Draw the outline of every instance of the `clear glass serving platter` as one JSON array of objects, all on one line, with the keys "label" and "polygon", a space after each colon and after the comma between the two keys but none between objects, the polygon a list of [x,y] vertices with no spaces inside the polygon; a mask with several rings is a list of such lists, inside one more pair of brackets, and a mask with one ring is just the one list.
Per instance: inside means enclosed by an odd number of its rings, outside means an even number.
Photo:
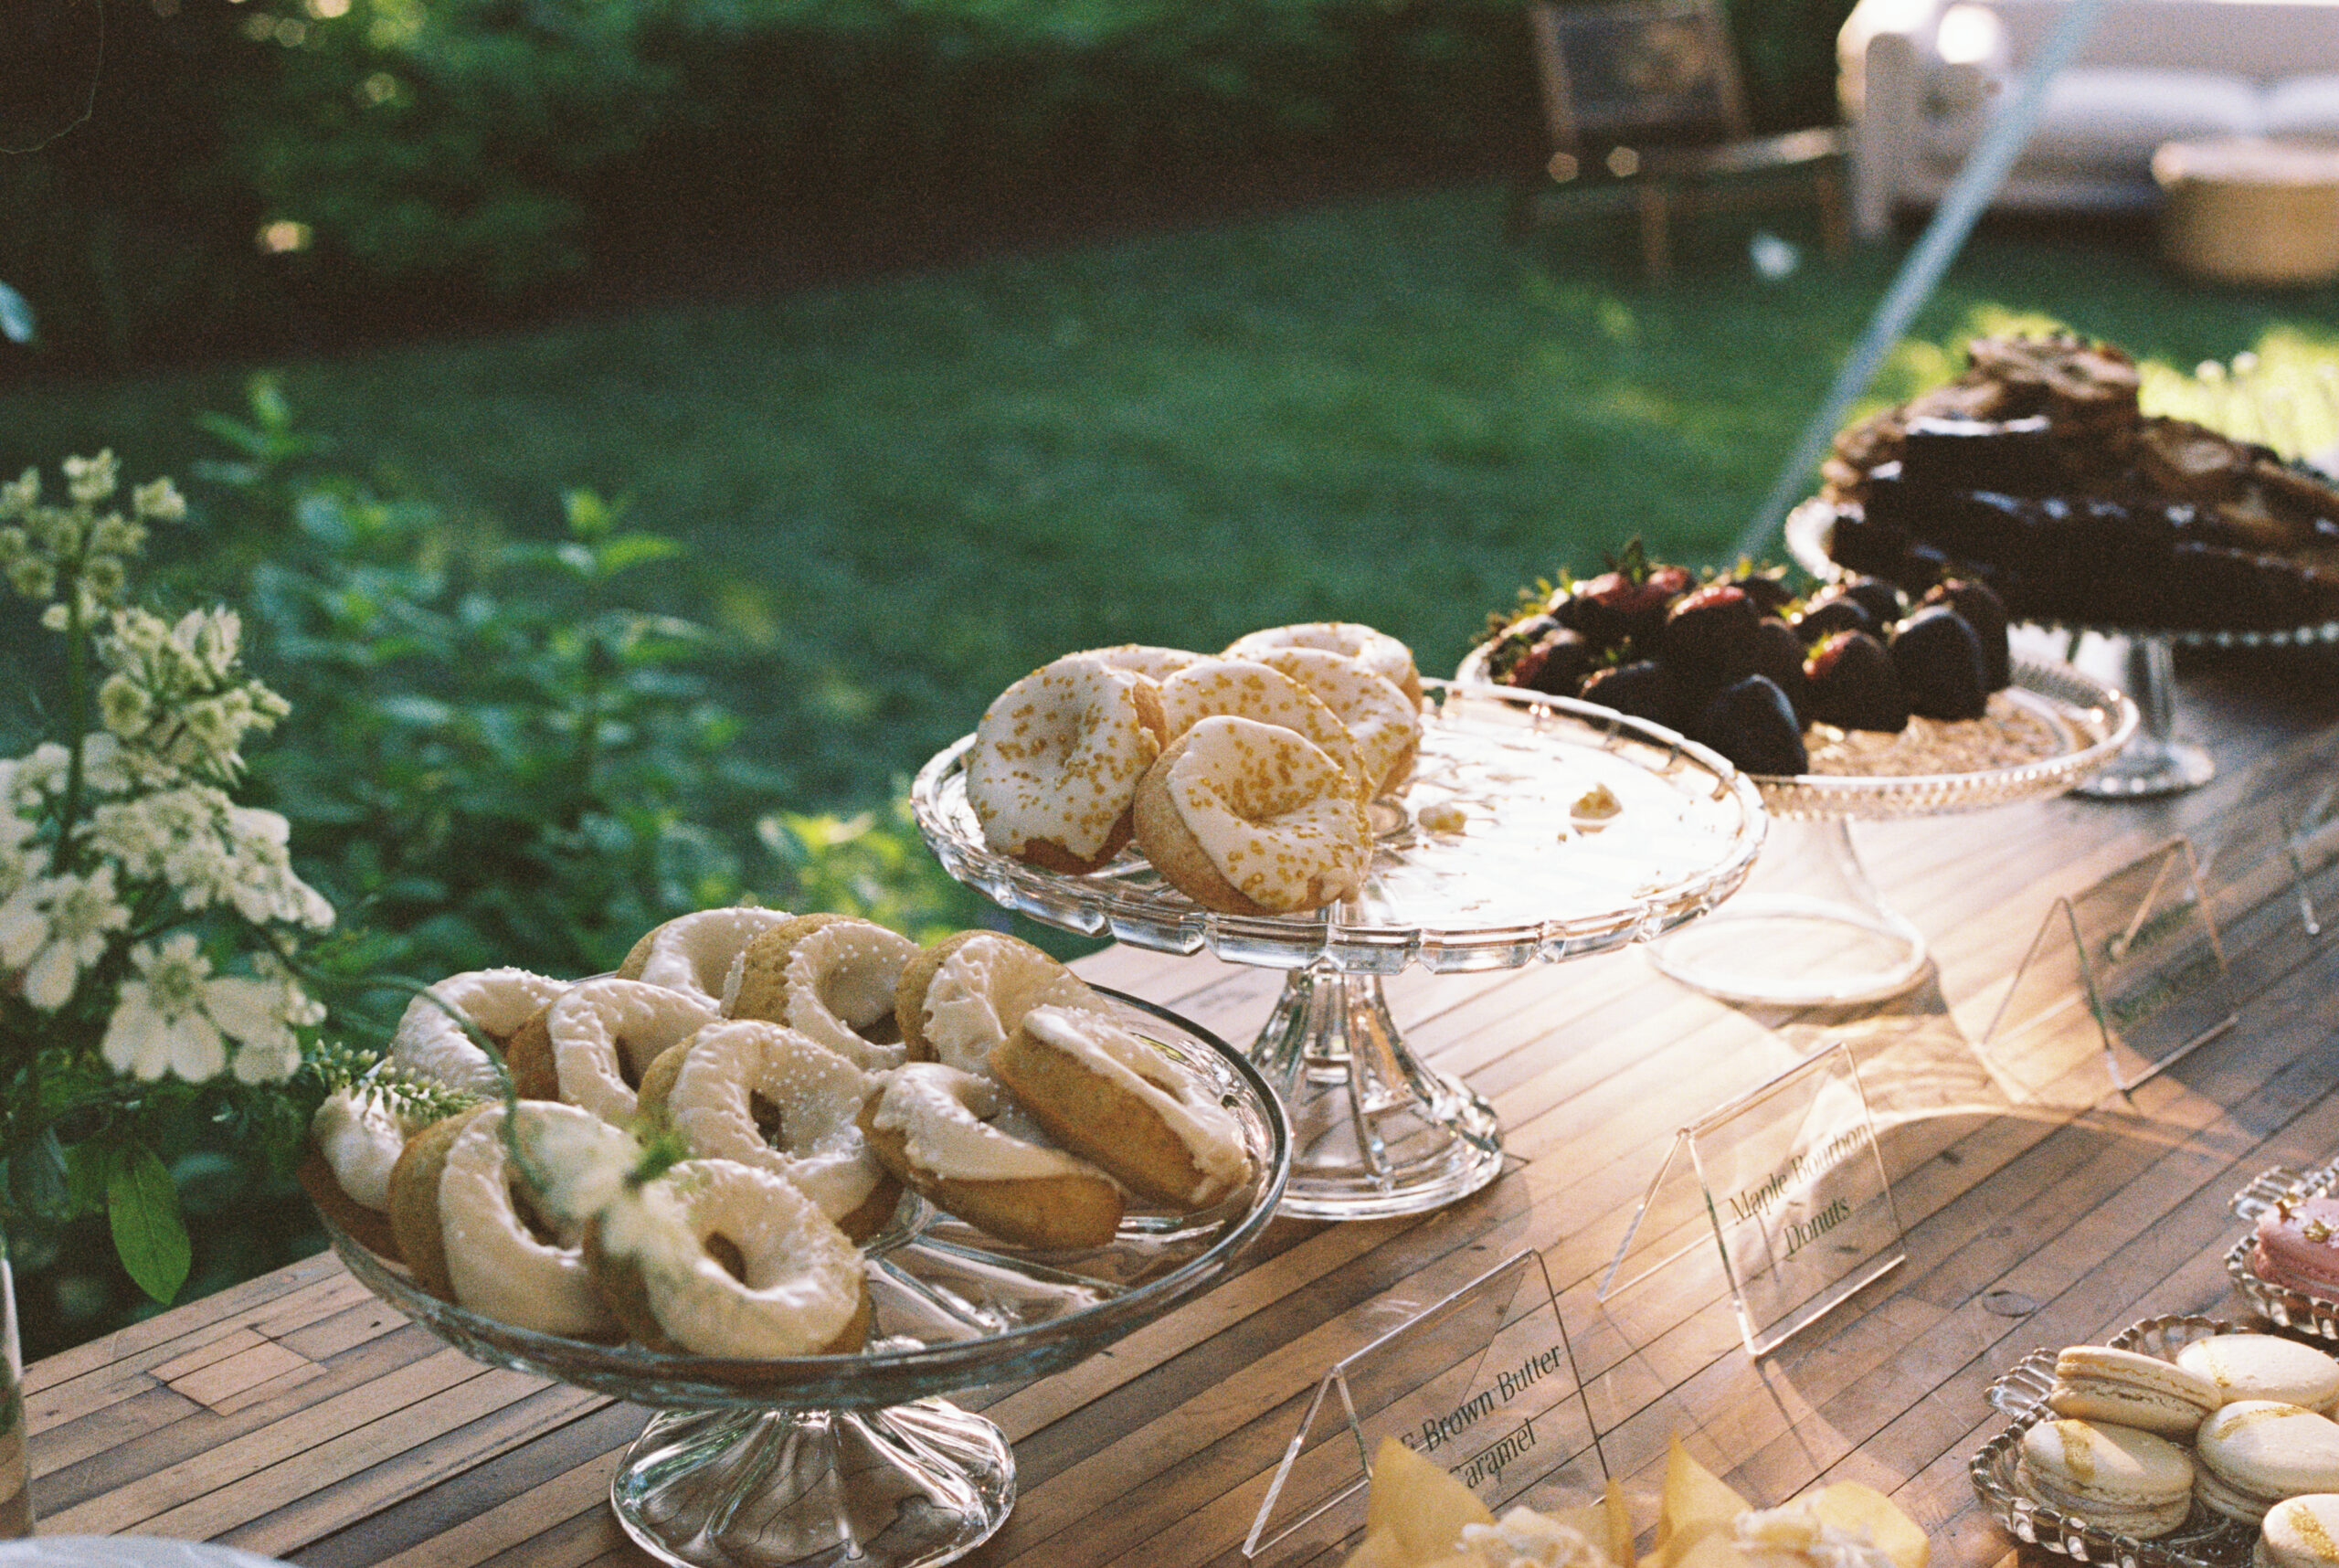
[{"label": "clear glass serving platter", "polygon": [[[2082,1562],[2128,1568],[2239,1568],[2249,1562],[2258,1531],[2196,1503],[2186,1520],[2169,1534],[2146,1541],[2105,1528],[2028,1497],[2016,1484],[2016,1470],[2025,1433],[2050,1414],[2044,1404],[2052,1386],[2058,1350],[2041,1349],[2031,1352],[1989,1385],[1990,1403],[2015,1419],[1972,1457],[1969,1476],[1983,1509],[2016,1540]],[[2239,1326],[2214,1319],[2187,1316],[2147,1318],[2111,1339],[2111,1346],[2172,1361],[2186,1344],[2217,1335],[2243,1331]]]},{"label": "clear glass serving platter", "polygon": [[659,1409],[612,1484],[612,1504],[629,1534],[661,1561],[674,1564],[851,1563],[859,1568],[946,1563],[988,1538],[1014,1499],[1012,1452],[994,1425],[939,1396],[1041,1378],[1085,1359],[1224,1277],[1275,1210],[1291,1166],[1288,1124],[1269,1085],[1241,1054],[1211,1033],[1156,1005],[1110,991],[1129,1026],[1210,1080],[1241,1128],[1252,1160],[1249,1180],[1216,1207],[1189,1216],[1133,1206],[1111,1244],[1075,1252],[1047,1252],[1000,1241],[906,1194],[889,1228],[863,1246],[873,1319],[860,1353],[754,1361],[661,1353],[636,1345],[592,1343],[515,1328],[430,1295],[401,1264],[373,1253],[325,1219],[335,1249],[360,1282],[442,1340],[479,1360]]},{"label": "clear glass serving platter", "polygon": [[[2226,1269],[2237,1291],[2251,1307],[2276,1325],[2293,1333],[2339,1342],[2339,1301],[2264,1279],[2254,1269],[2255,1229],[2243,1234],[2226,1255]],[[2308,1172],[2276,1166],[2261,1173],[2230,1201],[2234,1213],[2253,1224],[2278,1203],[2327,1193],[2339,1177],[2339,1166],[2328,1165]]]},{"label": "clear glass serving platter", "polygon": [[[964,789],[965,737],[931,759],[912,785],[913,810],[928,844],[950,874],[1002,905],[1063,928],[1181,955],[1206,951],[1234,962],[1291,969],[1323,964],[1349,973],[1392,974],[1415,962],[1436,971],[1498,969],[1601,951],[1656,935],[1706,911],[1741,882],[1762,842],[1764,815],[1753,783],[1713,753],[1658,726],[1573,701],[1428,681],[1419,763],[1401,799],[1374,803],[1378,841],[1361,896],[1337,908],[1299,916],[1248,917],[1205,910],[1169,885],[1134,849],[1094,874],[1073,877],[1027,865],[990,850]],[[1602,822],[1576,813],[1574,804],[1604,786],[1622,809]],[[1419,825],[1427,807],[1457,808],[1459,829],[1434,832]]]}]

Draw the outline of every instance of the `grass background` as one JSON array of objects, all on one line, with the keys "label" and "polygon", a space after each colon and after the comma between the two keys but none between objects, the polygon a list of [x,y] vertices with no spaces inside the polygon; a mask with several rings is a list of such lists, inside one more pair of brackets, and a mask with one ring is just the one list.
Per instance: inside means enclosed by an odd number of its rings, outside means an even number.
[{"label": "grass background", "polygon": [[[1890,278],[1897,246],[1826,259],[1792,211],[1761,219],[1805,248],[1801,268],[1769,282],[1747,264],[1748,221],[1693,226],[1673,283],[1640,281],[1624,218],[1582,214],[1515,248],[1499,239],[1502,191],[1487,185],[1380,199],[724,304],[683,305],[280,367],[291,403],[352,470],[404,474],[481,528],[554,533],[565,487],[628,498],[631,521],[691,542],[652,595],[725,630],[722,678],[758,757],[781,769],[796,806],[867,802],[971,724],[992,692],[1067,649],[1127,640],[1212,648],[1254,626],[1320,617],[1371,620],[1413,642],[1426,671],[1450,669],[1491,609],[1540,574],[1588,569],[1635,533],[1670,558],[1713,562],[1743,526]],[[2339,351],[2339,291],[2207,292],[2168,275],[2140,230],[1993,229],[1975,238],[1873,392],[1895,399],[1953,372],[1956,345],[1974,331],[2059,321],[2175,368],[2250,349]],[[187,471],[208,449],[192,417],[238,403],[248,366],[0,394],[0,472],[111,444],[134,476]]]}]

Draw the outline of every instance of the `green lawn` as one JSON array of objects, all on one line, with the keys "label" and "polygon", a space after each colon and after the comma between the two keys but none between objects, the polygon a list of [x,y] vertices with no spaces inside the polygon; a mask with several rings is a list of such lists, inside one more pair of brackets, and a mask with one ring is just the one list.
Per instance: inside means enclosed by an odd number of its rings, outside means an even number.
[{"label": "green lawn", "polygon": [[[684,308],[281,367],[293,405],[354,468],[392,470],[498,526],[549,531],[569,485],[630,498],[633,520],[693,544],[660,586],[668,604],[720,624],[738,652],[725,673],[759,753],[788,768],[800,803],[869,798],[967,726],[999,686],[1066,649],[1127,639],[1212,647],[1262,623],[1328,617],[1372,620],[1413,642],[1425,670],[1451,667],[1490,607],[1562,564],[1584,568],[1635,532],[1671,556],[1711,560],[1742,527],[1888,281],[1899,248],[1873,248],[1764,283],[1747,264],[1743,224],[1697,228],[1670,285],[1638,281],[1624,221],[1592,217],[1550,228],[1524,249],[1499,240],[1500,191],[1488,187],[1342,205],[1265,220],[719,306]],[[1946,371],[1947,349],[1974,328],[2051,317],[2180,367],[2273,342],[2339,345],[2339,291],[2258,295],[2196,291],[2171,279],[2141,245],[2030,235],[1977,239],[1878,390],[1897,397]],[[0,395],[0,471],[110,442],[135,474],[185,470],[205,449],[190,417],[238,401],[239,370]]]}]

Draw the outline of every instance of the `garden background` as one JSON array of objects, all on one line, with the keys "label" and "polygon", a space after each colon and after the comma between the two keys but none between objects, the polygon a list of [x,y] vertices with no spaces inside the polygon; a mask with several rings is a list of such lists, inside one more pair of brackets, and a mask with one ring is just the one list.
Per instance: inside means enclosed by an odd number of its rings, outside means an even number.
[{"label": "garden background", "polygon": [[[1639,280],[1628,226],[1588,207],[1520,246],[1500,236],[1507,182],[1540,160],[1521,5],[1487,0],[63,0],[11,12],[8,59],[84,64],[9,76],[0,153],[0,280],[28,307],[31,342],[0,342],[0,474],[111,447],[132,480],[177,474],[193,515],[154,546],[167,599],[238,607],[256,668],[295,708],[256,757],[255,796],[292,818],[296,864],[342,911],[346,962],[422,978],[503,962],[570,975],[608,968],[657,918],[736,898],[866,913],[922,936],[983,917],[935,868],[901,815],[905,778],[1011,679],[1068,648],[1129,640],[1206,647],[1286,620],[1366,619],[1407,638],[1434,673],[1536,577],[1590,569],[1634,533],[1667,556],[1711,565],[1745,524],[1891,275],[1897,246],[1823,259],[1808,215],[1787,209],[1691,228],[1672,284]],[[2339,341],[2339,295],[2199,293],[2164,273],[2141,229],[2056,224],[1985,230],[1872,391],[1891,399],[1944,376],[1971,331],[2066,322],[2175,370],[2242,351],[2305,361]],[[195,1295],[315,1249],[321,1238],[284,1177],[192,1118],[166,1150],[197,1227]],[[9,1223],[35,1355],[148,1310],[92,1219],[45,1224],[13,1171]],[[1736,0],[1731,14],[1758,121],[1776,129],[1831,120],[1837,0]],[[20,742],[44,716],[37,637],[0,624],[26,680],[5,737]],[[338,1007],[332,1028],[377,1041],[398,999],[376,993]]]}]

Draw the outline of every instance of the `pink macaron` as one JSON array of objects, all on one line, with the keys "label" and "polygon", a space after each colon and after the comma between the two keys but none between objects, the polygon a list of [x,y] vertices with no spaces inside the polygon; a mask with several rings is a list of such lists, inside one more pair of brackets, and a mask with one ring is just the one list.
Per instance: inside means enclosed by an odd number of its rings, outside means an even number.
[{"label": "pink macaron", "polygon": [[2339,1198],[2318,1196],[2284,1203],[2267,1213],[2259,1223],[2252,1257],[2252,1270],[2270,1283],[2324,1298],[2339,1299]]}]

